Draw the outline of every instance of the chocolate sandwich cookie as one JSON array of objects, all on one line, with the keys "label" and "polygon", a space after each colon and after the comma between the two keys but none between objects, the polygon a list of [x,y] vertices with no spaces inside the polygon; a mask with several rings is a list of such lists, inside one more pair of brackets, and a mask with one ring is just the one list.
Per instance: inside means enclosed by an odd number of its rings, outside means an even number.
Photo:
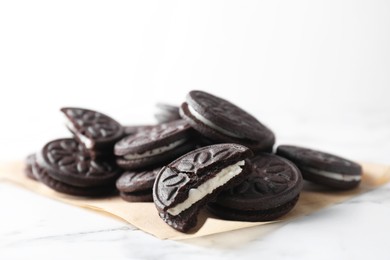
[{"label": "chocolate sandwich cookie", "polygon": [[362,168],[359,164],[335,155],[319,151],[296,146],[282,145],[277,148],[277,154],[290,160],[297,165],[297,166],[301,171],[304,179],[315,183],[337,189],[345,190],[355,188],[360,184],[362,175]]},{"label": "chocolate sandwich cookie", "polygon": [[47,143],[37,155],[37,162],[40,168],[49,176],[59,182],[78,187],[91,187],[104,186],[114,184],[116,179],[119,175],[119,171],[114,164],[108,161],[98,161],[92,158],[91,157],[89,151],[81,144],[74,139],[66,138],[64,139],[58,139]]},{"label": "chocolate sandwich cookie", "polygon": [[219,144],[200,148],[180,157],[166,166],[162,168],[157,177],[153,189],[153,200],[161,218],[169,225],[178,231],[185,232],[196,226],[198,212],[205,204],[216,197],[222,189],[226,189],[242,180],[245,175],[247,165],[245,161],[248,157],[252,156],[252,152],[246,147],[236,144]]},{"label": "chocolate sandwich cookie", "polygon": [[256,152],[261,151],[271,152],[275,141],[275,137],[272,131],[262,124],[254,117],[242,109],[226,100],[202,91],[192,91],[187,95],[186,102],[182,104],[180,111],[182,117],[190,123],[192,127],[207,137],[217,142],[225,142],[238,143],[247,146]]},{"label": "chocolate sandwich cookie", "polygon": [[24,172],[26,175],[28,177],[33,180],[37,180],[38,179],[34,176],[32,168],[34,163],[35,163],[36,159],[36,158],[35,154],[31,154],[27,156],[25,163],[25,167]]},{"label": "chocolate sandwich cookie", "polygon": [[127,137],[127,135],[131,135],[148,130],[154,127],[156,125],[127,125],[123,127],[124,131],[124,133]]},{"label": "chocolate sandwich cookie", "polygon": [[153,202],[152,192],[148,191],[140,191],[138,192],[131,192],[133,193],[121,192],[119,193],[121,198],[126,201],[131,202]]},{"label": "chocolate sandwich cookie", "polygon": [[102,113],[87,109],[79,108],[65,107],[60,110],[65,114],[67,120],[66,124],[68,128],[74,135],[77,140],[85,145],[86,148],[94,152],[94,155],[113,155],[113,145],[124,136],[124,128],[116,121],[110,117]]},{"label": "chocolate sandwich cookie", "polygon": [[113,194],[115,190],[115,187],[112,182],[111,184],[93,187],[81,187],[68,184],[57,180],[51,177],[48,173],[49,172],[42,167],[41,168],[37,162],[35,162],[32,167],[34,174],[39,181],[47,186],[52,189],[58,192],[70,195],[78,196],[93,197],[102,196],[106,195]]},{"label": "chocolate sandwich cookie", "polygon": [[189,124],[184,119],[171,122],[158,125],[144,131],[128,136],[117,142],[114,148],[114,152],[117,157],[117,164],[121,167],[128,170],[139,169],[165,163],[191,150],[195,146],[191,140],[192,134],[192,130]]},{"label": "chocolate sandwich cookie", "polygon": [[221,193],[214,202],[208,204],[208,209],[214,214],[222,218],[231,220],[248,221],[268,221],[273,220],[282,216],[289,212],[297,203],[303,182],[301,174],[298,168],[292,163],[285,159],[275,155],[265,153],[262,153],[250,159],[250,172],[245,180],[238,185]]},{"label": "chocolate sandwich cookie", "polygon": [[165,123],[181,119],[181,117],[179,111],[179,107],[166,104],[159,103],[155,106],[158,108],[158,112],[155,115],[155,117],[159,123]]},{"label": "chocolate sandwich cookie", "polygon": [[128,171],[122,174],[120,178],[116,182],[116,188],[120,191],[120,195],[124,200],[132,202],[153,202],[152,194],[152,190],[155,179],[158,173],[162,167],[156,167],[158,168],[148,170],[140,171]]}]

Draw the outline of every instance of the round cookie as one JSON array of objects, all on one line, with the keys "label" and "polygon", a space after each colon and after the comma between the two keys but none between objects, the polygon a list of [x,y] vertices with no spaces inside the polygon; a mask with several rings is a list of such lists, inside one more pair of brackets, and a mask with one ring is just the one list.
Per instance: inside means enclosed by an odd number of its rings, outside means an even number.
[{"label": "round cookie", "polygon": [[245,161],[248,157],[252,156],[252,152],[246,147],[236,144],[220,144],[203,147],[186,154],[162,168],[157,177],[153,189],[153,200],[161,218],[169,225],[178,231],[185,232],[196,226],[198,212],[206,203],[215,198],[222,189],[226,189],[242,180],[245,176],[245,171],[247,167]]},{"label": "round cookie", "polygon": [[93,197],[107,195],[113,193],[115,187],[112,183],[108,185],[103,186],[91,187],[80,187],[67,184],[59,181],[51,177],[45,169],[39,166],[39,164],[35,162],[32,166],[33,171],[38,180],[50,188],[58,192],[70,195],[77,196]]},{"label": "round cookie", "polygon": [[182,117],[190,123],[192,127],[207,137],[219,143],[224,142],[238,143],[247,146],[256,152],[260,151],[271,152],[275,141],[275,137],[272,131],[262,124],[254,117],[242,109],[228,101],[205,92],[201,91],[192,91],[187,95],[186,102],[182,104],[180,111]]},{"label": "round cookie", "polygon": [[323,152],[302,147],[287,145],[282,145],[277,148],[277,154],[290,160],[297,165],[297,166],[301,171],[304,179],[320,185],[322,185],[336,189],[345,190],[355,188],[360,184],[362,175],[362,168],[359,164],[338,156]]},{"label": "round cookie", "polygon": [[154,127],[156,125],[127,125],[123,127],[125,135],[131,135],[135,134],[139,132],[146,131]]},{"label": "round cookie", "polygon": [[154,182],[158,173],[161,169],[163,167],[158,167],[153,169],[140,171],[128,171],[123,173],[120,178],[118,178],[116,182],[116,186],[119,191],[126,192],[133,192],[145,190],[152,189],[153,187]]},{"label": "round cookie", "polygon": [[298,200],[303,184],[301,173],[297,167],[292,163],[285,159],[275,155],[265,153],[261,153],[250,159],[250,172],[245,180],[238,185],[221,193],[214,202],[208,204],[208,208],[211,212],[220,217],[226,219],[244,221],[268,221],[276,219],[288,213],[295,205]]},{"label": "round cookie", "polygon": [[161,103],[159,103],[155,106],[157,107],[159,111],[155,114],[155,117],[159,123],[165,123],[181,119],[181,117],[179,111],[179,107]]},{"label": "round cookie", "polygon": [[124,200],[130,202],[153,202],[153,198],[152,193],[151,191],[139,191],[137,192],[120,192],[120,197]]},{"label": "round cookie", "polygon": [[83,187],[102,186],[114,183],[120,171],[111,162],[107,161],[93,159],[85,146],[81,144],[74,139],[68,138],[63,139],[58,139],[47,143],[37,155],[37,162],[42,169],[52,178],[58,181],[74,186]]},{"label": "round cookie", "polygon": [[122,174],[120,178],[116,182],[116,188],[120,191],[120,195],[124,200],[132,202],[153,202],[152,195],[152,190],[155,179],[158,173],[162,167],[156,167],[158,168],[148,170],[140,171],[128,171]]},{"label": "round cookie", "polygon": [[114,148],[114,152],[117,157],[117,164],[124,169],[130,170],[139,169],[165,163],[191,150],[195,146],[191,140],[192,134],[192,130],[189,124],[184,119],[171,122],[158,125],[144,131],[126,137],[117,142]]},{"label": "round cookie", "polygon": [[116,121],[110,117],[102,113],[96,111],[80,108],[66,107],[61,109],[67,119],[67,123],[66,124],[69,129],[74,135],[77,140],[85,145],[89,149],[93,151],[97,154],[106,154],[113,155],[113,147],[116,142],[124,136],[124,128]]}]

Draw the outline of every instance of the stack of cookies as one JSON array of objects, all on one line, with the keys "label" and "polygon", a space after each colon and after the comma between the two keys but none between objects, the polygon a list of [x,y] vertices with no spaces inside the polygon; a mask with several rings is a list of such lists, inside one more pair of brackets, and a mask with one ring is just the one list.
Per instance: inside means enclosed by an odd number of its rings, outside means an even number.
[{"label": "stack of cookies", "polygon": [[117,122],[111,118],[101,113],[85,109],[73,108],[64,108],[60,110],[66,115],[66,125],[69,130],[73,134],[73,138],[63,138],[55,140],[49,142],[37,153],[28,157],[27,170],[28,176],[40,181],[52,189],[62,193],[80,196],[102,196],[115,193],[115,182],[122,172],[116,165],[115,160],[111,152],[115,143],[123,137],[124,133],[123,127]]},{"label": "stack of cookies", "polygon": [[357,187],[360,183],[362,172],[361,166],[351,161],[331,154],[296,146],[280,145],[273,154],[275,135],[270,129],[241,108],[230,102],[214,95],[201,91],[191,91],[180,108],[163,104],[158,104],[159,112],[156,116],[159,123],[155,125],[135,126],[123,126],[112,118],[100,112],[79,108],[61,108],[67,120],[67,127],[74,137],[54,140],[48,143],[37,153],[27,157],[26,176],[39,181],[58,192],[79,196],[105,196],[119,194],[122,199],[131,203],[144,202],[154,202],[160,217],[173,228],[186,233],[196,226],[198,213],[203,208],[223,219],[246,221],[267,221],[276,219],[288,213],[296,204],[303,186],[303,179],[334,190],[345,190]]}]

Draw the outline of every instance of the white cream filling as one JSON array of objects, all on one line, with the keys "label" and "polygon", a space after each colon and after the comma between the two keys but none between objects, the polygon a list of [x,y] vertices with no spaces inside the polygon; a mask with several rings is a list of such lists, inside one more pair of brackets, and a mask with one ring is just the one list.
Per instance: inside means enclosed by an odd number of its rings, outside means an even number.
[{"label": "white cream filling", "polygon": [[93,145],[93,143],[89,138],[77,131],[72,122],[66,117],[66,121],[65,123],[68,129],[70,129],[77,137],[85,146],[87,149],[91,149]]},{"label": "white cream filling", "polygon": [[242,160],[219,171],[216,175],[205,182],[196,188],[190,189],[189,192],[188,197],[186,200],[167,210],[168,213],[175,216],[179,214],[190,207],[195,203],[202,199],[208,194],[212,193],[215,189],[225,184],[230,180],[239,174],[242,170],[242,165],[243,167],[246,161]]},{"label": "white cream filling", "polygon": [[329,178],[336,180],[340,180],[349,182],[356,181],[360,181],[361,179],[361,175],[344,175],[340,173],[336,173],[327,171],[319,170],[313,168],[307,167],[301,167],[302,169],[317,175]]},{"label": "white cream filling", "polygon": [[150,150],[144,152],[139,154],[140,153],[132,153],[124,155],[124,158],[130,160],[136,159],[153,156],[159,154],[163,153],[167,151],[171,150],[176,147],[184,143],[184,142],[188,139],[184,138],[170,144],[166,146],[160,147]]},{"label": "white cream filling", "polygon": [[238,138],[243,138],[243,137],[236,134],[230,132],[216,125],[212,122],[208,120],[208,119],[204,117],[196,111],[188,104],[188,108],[191,114],[197,119],[211,128],[229,136],[235,137]]}]

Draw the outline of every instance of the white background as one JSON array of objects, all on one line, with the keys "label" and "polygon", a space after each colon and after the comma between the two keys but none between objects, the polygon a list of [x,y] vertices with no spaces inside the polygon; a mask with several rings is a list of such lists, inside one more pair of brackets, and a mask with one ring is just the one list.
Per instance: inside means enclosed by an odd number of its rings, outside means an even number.
[{"label": "white background", "polygon": [[[22,1],[0,1],[0,161],[21,160],[29,153],[36,151],[50,139],[69,135],[58,108],[65,106],[78,106],[95,109],[108,114],[124,124],[154,123],[155,102],[165,102],[178,105],[185,100],[186,93],[193,89],[201,89],[223,97],[244,108],[276,132],[277,143],[299,144],[339,154],[355,160],[390,164],[390,1],[363,1],[183,1]],[[230,240],[244,242],[244,247],[218,249],[218,243],[226,240],[203,239],[207,249],[190,246],[198,242],[175,243],[159,241],[140,232],[129,232],[127,225],[113,220],[109,223],[98,215],[76,209],[3,185],[0,189],[3,195],[0,204],[7,208],[0,239],[5,260],[18,254],[20,258],[53,258],[44,252],[67,250],[86,256],[118,255],[123,257],[152,258],[174,252],[181,257],[200,254],[237,258],[236,256],[270,256],[325,259],[366,259],[375,253],[376,258],[388,259],[388,242],[390,209],[388,196],[389,186],[377,192],[295,222],[265,238],[259,238],[254,228],[251,237],[239,232]],[[58,215],[64,216],[59,222]]]},{"label": "white background", "polygon": [[[67,135],[59,109],[63,106],[80,106],[100,110],[127,124],[152,123],[155,102],[180,104],[190,89],[202,89],[226,98],[246,109],[275,131],[279,142],[297,143],[293,135],[301,135],[300,143],[351,156],[355,159],[388,162],[388,155],[373,155],[374,146],[390,153],[390,144],[383,141],[390,135],[377,129],[378,124],[390,124],[390,3],[385,1],[82,1],[0,1],[0,85],[1,89],[0,116],[2,123],[0,139],[2,159],[19,158],[39,148],[49,139]],[[356,148],[345,149],[346,139],[350,146],[352,132],[356,132]],[[369,125],[370,135],[361,134],[361,125]],[[356,149],[373,149],[363,154],[352,152]],[[321,125],[313,128],[311,121]],[[338,132],[340,125],[347,131]],[[369,144],[369,148],[360,146]]]}]

